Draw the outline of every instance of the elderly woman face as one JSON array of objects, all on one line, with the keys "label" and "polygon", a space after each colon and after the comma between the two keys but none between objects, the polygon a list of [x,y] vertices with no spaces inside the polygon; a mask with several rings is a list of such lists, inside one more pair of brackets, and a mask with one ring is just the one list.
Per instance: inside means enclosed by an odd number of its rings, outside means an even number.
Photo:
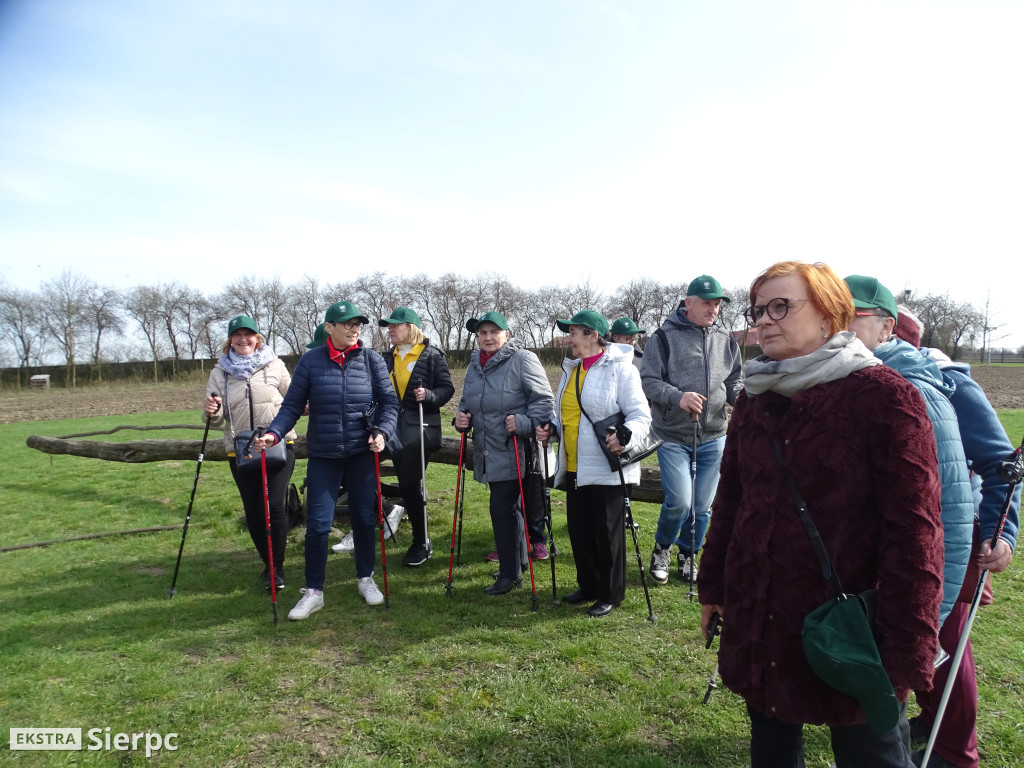
[{"label": "elderly woman face", "polygon": [[390,341],[393,345],[398,346],[411,343],[412,332],[411,331],[412,325],[409,323],[392,323],[388,325],[388,333]]},{"label": "elderly woman face", "polygon": [[571,325],[569,328],[569,343],[575,358],[582,359],[596,355],[602,350],[596,332],[584,326],[578,325]]},{"label": "elderly woman face", "polygon": [[230,337],[230,344],[232,349],[237,355],[246,356],[253,354],[256,351],[258,339],[256,333],[249,329],[241,328],[232,333]]},{"label": "elderly woman face", "polygon": [[823,345],[829,339],[828,324],[825,316],[810,299],[810,292],[804,280],[797,272],[766,280],[758,289],[752,309],[755,313],[760,312],[760,316],[755,322],[759,343],[764,354],[775,360],[784,360],[809,354]]},{"label": "elderly woman face", "polygon": [[361,332],[362,324],[358,319],[354,319],[344,322],[336,322],[338,323],[325,322],[325,330],[330,338],[332,343],[337,350],[346,350],[357,342]]},{"label": "elderly woman face", "polygon": [[506,344],[510,335],[508,331],[500,329],[495,323],[486,322],[479,325],[476,332],[478,344],[481,350],[489,354],[493,354]]}]

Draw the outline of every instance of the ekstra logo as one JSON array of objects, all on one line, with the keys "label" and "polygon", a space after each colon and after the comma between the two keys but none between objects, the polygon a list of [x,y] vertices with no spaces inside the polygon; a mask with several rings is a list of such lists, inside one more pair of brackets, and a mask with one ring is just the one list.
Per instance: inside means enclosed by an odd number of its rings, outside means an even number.
[{"label": "ekstra logo", "polygon": [[[83,749],[90,751],[140,751],[144,749],[147,759],[160,750],[177,751],[178,733],[163,734],[152,732],[122,733],[114,733],[110,727],[89,729],[86,734],[88,742]],[[83,750],[82,728],[10,728],[10,750],[59,751],[79,751]]]}]

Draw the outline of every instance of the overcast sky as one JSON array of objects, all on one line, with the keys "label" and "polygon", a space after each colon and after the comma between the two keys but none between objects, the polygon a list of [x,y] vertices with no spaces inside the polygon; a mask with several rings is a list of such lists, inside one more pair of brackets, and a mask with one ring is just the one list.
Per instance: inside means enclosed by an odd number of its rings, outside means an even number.
[{"label": "overcast sky", "polygon": [[729,288],[747,285],[760,270],[781,259],[824,260],[841,274],[873,274],[893,289],[945,294],[982,307],[990,296],[1002,346],[1024,345],[1021,299],[1024,214],[1024,3],[981,0],[910,2],[639,0],[425,0],[421,2],[318,0],[0,0],[0,281],[33,291],[68,266],[100,283],[123,287],[179,280],[210,293],[245,272],[296,282],[305,272],[332,283],[378,269],[397,274],[495,271],[527,289],[589,280],[608,293],[635,276],[677,284],[709,272]]}]

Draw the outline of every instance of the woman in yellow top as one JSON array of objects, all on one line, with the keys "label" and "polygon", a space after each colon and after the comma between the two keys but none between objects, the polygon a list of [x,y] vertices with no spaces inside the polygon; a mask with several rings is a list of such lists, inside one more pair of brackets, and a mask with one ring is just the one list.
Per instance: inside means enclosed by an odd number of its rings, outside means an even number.
[{"label": "woman in yellow top", "polygon": [[441,444],[441,425],[440,408],[453,397],[454,388],[443,350],[431,345],[421,330],[421,322],[416,312],[406,307],[397,307],[389,317],[379,320],[379,325],[387,328],[392,347],[384,357],[395,392],[400,401],[398,429],[403,448],[399,455],[392,456],[403,501],[413,532],[413,541],[403,558],[403,564],[412,567],[421,565],[433,555],[428,534],[426,509],[421,489],[422,472],[426,467],[421,462],[420,414],[422,410],[424,462]]},{"label": "woman in yellow top", "polygon": [[587,612],[593,617],[607,616],[625,597],[624,483],[639,483],[640,467],[632,464],[623,467],[623,477],[611,469],[592,424],[616,413],[623,413],[626,429],[631,435],[623,446],[614,432],[602,437],[613,454],[619,454],[633,439],[642,440],[651,429],[651,416],[636,366],[632,365],[633,350],[629,344],[607,344],[608,321],[599,312],[584,309],[567,320],[557,319],[558,328],[568,332],[574,360],[563,360],[563,372],[556,398],[556,423],[537,427],[537,437],[545,446],[553,432],[561,435],[555,485],[565,489],[568,530],[577,570],[578,589],[561,598],[568,603],[594,602]]}]

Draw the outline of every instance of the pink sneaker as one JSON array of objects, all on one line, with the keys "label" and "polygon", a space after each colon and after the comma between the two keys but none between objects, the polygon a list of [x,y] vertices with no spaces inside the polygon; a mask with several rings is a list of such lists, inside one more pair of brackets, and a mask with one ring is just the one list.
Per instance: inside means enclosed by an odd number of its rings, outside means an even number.
[{"label": "pink sneaker", "polygon": [[544,543],[542,542],[537,542],[532,545],[532,559],[540,561],[547,560],[549,557],[549,553]]},{"label": "pink sneaker", "polygon": [[498,551],[496,549],[486,556],[486,562],[495,562],[499,561]]}]

